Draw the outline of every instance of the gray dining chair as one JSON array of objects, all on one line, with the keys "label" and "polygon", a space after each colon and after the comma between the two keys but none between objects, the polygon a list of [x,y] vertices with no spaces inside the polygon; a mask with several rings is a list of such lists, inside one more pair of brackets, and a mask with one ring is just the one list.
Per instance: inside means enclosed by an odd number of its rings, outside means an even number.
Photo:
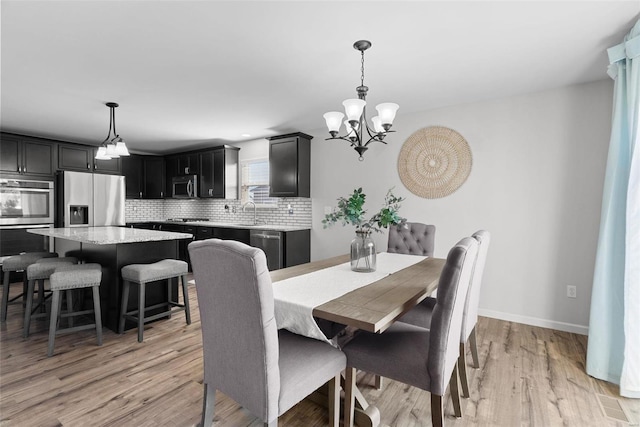
[{"label": "gray dining chair", "polygon": [[202,426],[210,426],[213,422],[216,389],[235,400],[253,414],[263,420],[265,426],[277,426],[278,417],[324,384],[329,383],[329,425],[339,426],[339,395],[340,374],[347,364],[344,353],[326,343],[277,329],[274,311],[273,289],[265,255],[262,250],[232,240],[209,239],[190,243],[188,247],[194,275],[201,321],[204,359],[204,392]]},{"label": "gray dining chair", "polygon": [[[467,342],[470,347],[474,368],[479,368],[479,362],[477,346],[476,329],[481,285],[490,241],[490,233],[485,230],[479,230],[471,236],[478,241],[479,247],[464,308],[462,329],[460,339],[459,371],[463,397],[470,397],[465,358],[466,354]],[[426,328],[430,327],[434,307],[436,302],[434,298],[427,298],[398,320],[398,321]]]},{"label": "gray dining chair", "polygon": [[388,245],[387,252],[405,254],[427,256],[432,257],[434,252],[435,226],[416,222],[408,222],[397,226],[393,226],[389,228]]},{"label": "gray dining chair", "polygon": [[431,330],[404,323],[395,323],[380,335],[362,331],[342,348],[347,356],[347,364],[345,384],[345,411],[344,426],[353,427],[355,376],[355,370],[359,369],[399,381],[431,392],[431,409],[433,426],[443,426],[443,400],[448,380],[456,417],[462,416],[458,392],[457,365],[459,349],[458,345],[462,324],[464,305],[479,244],[475,239],[468,237],[461,240],[450,250],[439,281],[437,299],[433,312]]}]

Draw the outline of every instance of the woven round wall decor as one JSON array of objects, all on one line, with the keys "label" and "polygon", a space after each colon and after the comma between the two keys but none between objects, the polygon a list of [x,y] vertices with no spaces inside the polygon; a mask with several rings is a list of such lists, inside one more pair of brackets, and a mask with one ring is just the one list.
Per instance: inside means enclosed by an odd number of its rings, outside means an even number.
[{"label": "woven round wall decor", "polygon": [[472,165],[472,157],[470,148],[466,140],[457,132],[449,128],[438,126],[433,126],[420,129],[412,134],[403,145],[398,160],[398,171],[402,182],[408,190],[421,197],[430,199],[441,198],[453,193],[465,182],[470,173]]}]

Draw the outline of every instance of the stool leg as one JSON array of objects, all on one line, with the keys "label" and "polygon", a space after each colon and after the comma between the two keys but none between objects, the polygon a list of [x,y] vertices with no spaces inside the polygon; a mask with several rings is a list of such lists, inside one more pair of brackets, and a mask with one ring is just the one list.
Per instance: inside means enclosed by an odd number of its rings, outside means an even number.
[{"label": "stool leg", "polygon": [[[39,300],[40,312],[43,313],[45,312],[45,306],[44,304],[45,300],[45,296],[44,279],[39,279],[38,284],[39,284],[38,289]],[[33,289],[30,291],[33,292]]]},{"label": "stool leg", "polygon": [[143,340],[144,319],[145,311],[145,283],[139,283],[139,297],[138,328],[138,342],[142,342]]},{"label": "stool leg", "polygon": [[[173,278],[169,278],[168,280],[167,278],[167,292],[168,310],[168,314],[167,318],[171,320],[172,314],[172,309],[174,306],[174,302],[172,299],[172,288]],[[179,300],[179,294],[176,299]]]},{"label": "stool leg", "polygon": [[189,300],[187,285],[187,278],[184,274],[181,278],[183,294],[185,311],[186,319],[187,324],[190,325],[191,323]]},{"label": "stool leg", "polygon": [[29,335],[31,316],[32,309],[33,303],[33,296],[35,284],[36,280],[28,280],[27,295],[27,299],[24,316],[23,331],[23,338],[27,338]]},{"label": "stool leg", "polygon": [[22,302],[22,306],[25,307],[26,305],[26,293],[28,285],[27,275],[26,272],[26,268],[23,272],[22,279],[23,285]]},{"label": "stool leg", "polygon": [[130,286],[129,281],[125,280],[123,282],[123,288],[122,303],[120,317],[119,322],[118,333],[120,334],[124,333],[125,319],[125,315],[127,312],[129,292]]},{"label": "stool leg", "polygon": [[[66,296],[67,300],[66,301],[67,309],[67,313],[73,313],[74,309],[73,308],[73,291],[71,290],[67,290],[66,292]],[[68,323],[69,327],[73,327],[74,322],[73,317],[74,316],[69,316],[68,319]]]},{"label": "stool leg", "polygon": [[98,346],[102,346],[102,330],[101,311],[99,291],[99,286],[92,286],[93,294],[93,298],[94,308],[95,320],[97,339]]},{"label": "stool leg", "polygon": [[0,316],[1,322],[6,322],[7,316],[7,312],[9,296],[10,278],[10,271],[4,271],[3,284],[2,302],[0,308]]},{"label": "stool leg", "polygon": [[51,313],[49,330],[48,351],[48,357],[51,357],[53,354],[55,338],[58,324],[58,320],[60,309],[61,304],[60,291],[54,289],[52,299],[52,306]]}]

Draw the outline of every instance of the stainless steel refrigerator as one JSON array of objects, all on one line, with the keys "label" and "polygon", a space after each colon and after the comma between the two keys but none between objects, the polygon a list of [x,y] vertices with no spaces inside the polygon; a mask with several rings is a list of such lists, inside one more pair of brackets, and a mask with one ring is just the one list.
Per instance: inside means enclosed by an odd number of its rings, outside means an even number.
[{"label": "stainless steel refrigerator", "polygon": [[56,177],[56,227],[119,226],[125,225],[125,178],[121,176],[64,171],[59,173]]}]

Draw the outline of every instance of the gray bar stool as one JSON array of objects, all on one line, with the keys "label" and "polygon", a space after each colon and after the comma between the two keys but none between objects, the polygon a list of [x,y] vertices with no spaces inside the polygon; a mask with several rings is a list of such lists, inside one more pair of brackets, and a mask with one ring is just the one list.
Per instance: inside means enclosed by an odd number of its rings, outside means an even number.
[{"label": "gray bar stool", "polygon": [[[44,306],[46,297],[45,294],[44,281],[49,279],[50,275],[55,272],[56,268],[62,265],[71,265],[79,263],[76,257],[63,257],[61,258],[44,258],[39,260],[35,263],[28,266],[26,270],[27,280],[28,280],[26,305],[24,318],[23,337],[27,338],[29,335],[31,319],[41,317],[45,317]],[[39,297],[37,306],[33,308],[33,296],[37,282],[39,290]],[[71,311],[73,302],[70,290],[67,294],[67,309]],[[34,314],[39,307],[42,313]]]},{"label": "gray bar stool", "polygon": [[[57,267],[55,271],[50,277],[50,286],[53,293],[51,314],[49,330],[48,353],[49,357],[53,355],[55,339],[56,335],[88,329],[96,329],[98,347],[102,345],[102,327],[100,303],[99,288],[102,276],[101,265],[96,263],[88,263],[90,264],[68,265],[62,265]],[[61,313],[61,291],[67,290],[87,288],[92,287],[94,308],[92,310],[85,310],[74,312],[69,310],[65,313]],[[60,317],[72,317],[94,313],[96,323],[61,329],[57,328]]]},{"label": "gray bar stool", "polygon": [[[43,258],[57,257],[58,253],[42,252],[33,252],[12,256],[2,260],[3,282],[2,301],[0,307],[0,322],[6,322],[7,316],[8,305],[26,294],[26,270],[28,266]],[[24,271],[23,282],[23,292],[11,299],[9,299],[10,284],[10,278],[11,272],[17,272],[19,271]]]},{"label": "gray bar stool", "polygon": [[[124,283],[121,311],[119,322],[119,333],[124,333],[125,319],[136,321],[138,328],[138,342],[143,342],[143,334],[144,324],[162,317],[170,316],[174,312],[185,311],[187,325],[191,322],[186,276],[188,272],[188,266],[186,262],[172,259],[166,259],[150,264],[134,264],[123,267],[121,272]],[[145,308],[145,287],[148,283],[167,280],[168,292],[168,302],[158,304]],[[171,300],[171,279],[181,277],[184,304],[180,304]],[[130,283],[138,284],[139,288],[138,309],[127,312]],[[169,310],[145,318],[145,311],[156,309],[167,305]]]}]

